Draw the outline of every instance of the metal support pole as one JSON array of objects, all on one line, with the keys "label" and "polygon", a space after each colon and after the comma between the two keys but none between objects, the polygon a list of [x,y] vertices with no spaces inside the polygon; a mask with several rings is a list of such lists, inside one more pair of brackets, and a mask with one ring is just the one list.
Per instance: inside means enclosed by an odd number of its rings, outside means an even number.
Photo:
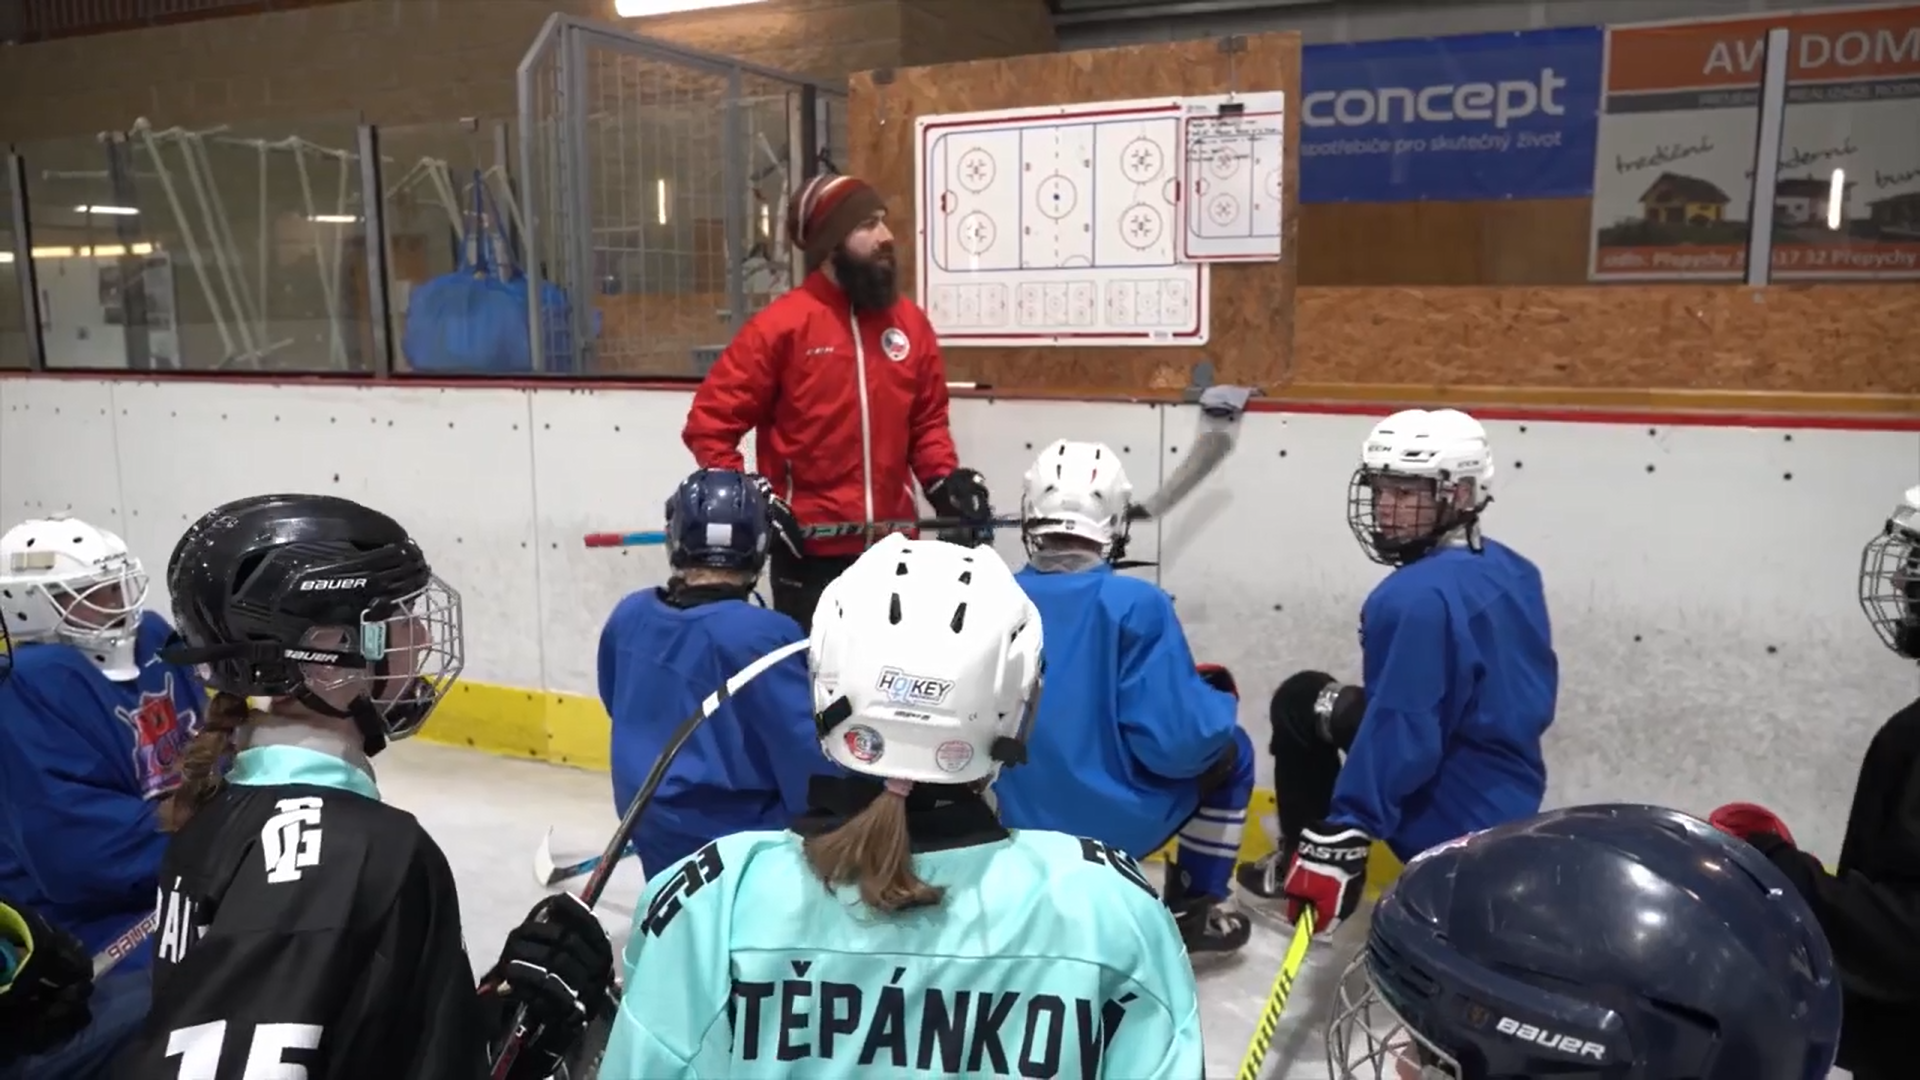
[{"label": "metal support pole", "polygon": [[25,158],[9,145],[5,160],[9,190],[13,241],[12,253],[14,260],[26,341],[28,366],[31,371],[45,371],[47,367],[42,316],[40,311],[36,272],[32,256],[31,224]]},{"label": "metal support pole", "polygon": [[723,231],[727,239],[723,253],[725,259],[729,338],[739,331],[746,319],[745,254],[751,247],[746,209],[749,198],[748,183],[750,144],[744,135],[745,127],[742,115],[742,81],[740,69],[734,68],[727,75],[727,98],[723,116],[722,141],[722,183]]},{"label": "metal support pole", "polygon": [[395,360],[390,332],[388,238],[384,218],[385,205],[378,131],[374,125],[361,124],[357,132],[360,159],[367,291],[372,356],[367,359],[375,376],[383,378],[392,376]]},{"label": "metal support pole", "polygon": [[572,354],[558,373],[577,375],[592,373],[595,344],[591,339],[592,313],[600,291],[594,272],[593,231],[595,219],[589,170],[591,134],[588,113],[589,76],[587,43],[579,27],[569,27],[563,34],[562,118],[559,159],[570,174],[563,196],[571,205],[564,244],[574,291],[570,305],[572,324]]},{"label": "metal support pole", "polygon": [[[134,371],[152,370],[155,366],[152,354],[146,287],[146,256],[137,251],[143,232],[137,215],[116,214],[113,218],[115,236],[121,250],[116,262],[119,281],[125,361],[128,369]],[[104,137],[109,179],[115,205],[126,208],[139,208],[139,193],[134,180],[131,148],[125,135],[114,133]]]},{"label": "metal support pole", "polygon": [[803,85],[797,89],[798,108],[800,119],[797,144],[800,166],[795,173],[794,185],[796,190],[819,171],[823,146],[820,137],[821,125],[819,119],[821,105],[817,89],[811,85]]},{"label": "metal support pole", "polygon": [[1789,29],[1776,27],[1769,30],[1765,42],[1764,77],[1760,94],[1755,167],[1750,203],[1745,284],[1756,287],[1767,285],[1771,278],[1771,258],[1773,247],[1774,202],[1780,155],[1791,43]]}]

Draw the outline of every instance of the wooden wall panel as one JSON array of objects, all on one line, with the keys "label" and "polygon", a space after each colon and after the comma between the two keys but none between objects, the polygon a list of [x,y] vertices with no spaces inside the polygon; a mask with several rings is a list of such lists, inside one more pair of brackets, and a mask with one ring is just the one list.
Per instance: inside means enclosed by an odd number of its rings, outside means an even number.
[{"label": "wooden wall panel", "polygon": [[1920,307],[1920,285],[1892,284],[1748,287],[1663,285],[1554,288],[1302,288],[1298,295],[1298,351],[1294,382],[1317,384],[1387,384],[1435,387],[1485,386],[1584,389],[1610,388],[1920,395],[1920,336],[1914,314]]},{"label": "wooden wall panel", "polygon": [[[850,171],[870,181],[887,197],[905,289],[911,294],[916,219],[914,121],[917,116],[1169,96],[1279,90],[1298,100],[1301,38],[1295,32],[1247,36],[1245,52],[1229,56],[1214,39],[1021,57],[857,74],[850,82]],[[1183,387],[1196,363],[1211,360],[1221,381],[1273,385],[1285,379],[1293,348],[1293,294],[1296,276],[1298,131],[1289,127],[1286,152],[1283,262],[1213,268],[1210,344],[1198,348],[1052,347],[950,349],[945,354],[950,378],[1014,390],[1073,388],[1109,392]]]},{"label": "wooden wall panel", "polygon": [[1308,204],[1299,208],[1299,283],[1303,286],[1426,285],[1575,285],[1587,282],[1590,204],[1588,199],[1490,201]]}]

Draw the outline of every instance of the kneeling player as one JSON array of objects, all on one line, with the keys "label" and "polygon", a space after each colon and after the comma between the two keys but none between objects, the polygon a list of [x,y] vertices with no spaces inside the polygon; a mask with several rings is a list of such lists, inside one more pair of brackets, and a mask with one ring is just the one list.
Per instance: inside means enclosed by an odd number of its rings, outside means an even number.
[{"label": "kneeling player", "polygon": [[1286,893],[1290,921],[1311,906],[1320,932],[1330,931],[1353,913],[1361,897],[1370,845],[1380,839],[1403,861],[1436,844],[1538,812],[1547,782],[1540,740],[1554,718],[1558,676],[1541,576],[1532,562],[1480,533],[1494,466],[1484,426],[1462,412],[1409,410],[1385,418],[1368,435],[1349,493],[1349,525],[1371,558],[1395,569],[1374,589],[1361,610],[1364,687],[1344,687],[1322,672],[1302,672],[1285,680],[1271,701],[1272,741],[1282,845],[1275,857],[1242,870],[1241,884],[1264,896]]},{"label": "kneeling player", "polygon": [[1840,1031],[1843,995],[1833,953],[1807,905],[1758,852],[1679,812],[1644,806],[1587,806],[1551,812],[1436,847],[1412,861],[1372,913],[1368,946],[1343,977],[1327,1036],[1330,1075],[1337,1080],[1504,1080],[1539,1077],[1585,1080],[1817,1080],[1828,1075]]},{"label": "kneeling player", "polygon": [[[827,587],[813,621],[809,655],[820,750],[851,772],[811,782],[811,811],[789,831],[743,833],[721,839],[651,880],[626,950],[628,981],[599,1075],[666,1080],[749,1075],[806,1078],[905,1076],[1199,1077],[1203,1064],[1196,984],[1175,927],[1132,858],[1101,843],[1038,830],[1008,832],[982,793],[1002,768],[1022,761],[1042,680],[1043,619],[993,552],[889,535]],[[921,692],[909,703],[896,690],[903,675]]]},{"label": "kneeling player", "polygon": [[78,936],[87,952],[117,958],[96,982],[88,1030],[43,1054],[21,1060],[9,1076],[74,1080],[106,1075],[114,1054],[137,1030],[147,1006],[151,949],[143,947],[166,843],[155,809],[171,785],[174,760],[200,726],[206,708],[197,675],[185,666],[162,662],[156,655],[173,631],[163,616],[143,609],[148,586],[145,570],[119,537],[74,518],[55,517],[24,522],[0,537],[0,620],[9,625],[14,643],[12,678],[0,690],[0,892]]},{"label": "kneeling player", "polygon": [[1023,535],[1031,561],[1016,577],[1046,619],[1052,645],[1038,728],[1028,748],[1033,767],[1011,773],[994,786],[1003,821],[1016,828],[1040,828],[1093,837],[1142,859],[1179,834],[1178,856],[1167,877],[1164,897],[1194,952],[1231,951],[1245,944],[1251,932],[1247,916],[1226,906],[1254,780],[1253,746],[1236,721],[1237,699],[1230,674],[1217,666],[1197,671],[1169,596],[1150,582],[1116,573],[1110,561],[1124,548],[1132,489],[1117,455],[1107,446],[1061,440],[1046,449],[1027,474],[1023,499]]},{"label": "kneeling player", "polygon": [[181,755],[181,781],[163,810],[173,837],[163,864],[151,1013],[114,1075],[117,1080],[236,1080],[267,1075],[321,1080],[473,1080],[488,1075],[488,1045],[515,1004],[525,1004],[538,1033],[512,1065],[512,1080],[550,1077],[587,1022],[610,1006],[612,950],[595,917],[570,895],[544,899],[508,937],[500,959],[475,993],[451,867],[412,815],[381,803],[370,761],[389,741],[415,734],[459,676],[464,647],[458,595],[434,575],[422,550],[394,519],[348,500],[319,495],[271,495],[226,504],[201,518],[178,543],[168,566],[168,586],[184,644],[166,651],[176,661],[206,665],[213,692],[206,728]]},{"label": "kneeling player", "polygon": [[[1914,1075],[1913,1033],[1920,1028],[1920,815],[1920,699],[1889,718],[1873,739],[1862,762],[1835,875],[1828,873],[1818,858],[1797,848],[1785,826],[1770,812],[1736,803],[1714,812],[1714,823],[1752,843],[1788,876],[1811,906],[1831,942],[1846,980],[1845,1022],[1838,1064],[1859,1080],[1887,1080]],[[1885,645],[1902,658],[1920,659],[1920,486],[1910,490],[1863,554],[1858,586],[1862,607]]]},{"label": "kneeling player", "polygon": [[[612,719],[611,757],[616,814],[623,814],[677,727],[732,676],[768,652],[805,638],[796,620],[748,600],[769,552],[768,507],[759,486],[741,472],[707,469],[689,475],[668,501],[665,514],[672,576],[665,586],[632,593],[615,608],[601,635],[598,666],[599,694]],[[634,840],[636,852],[649,875],[674,864],[716,838],[740,831],[782,828],[805,808],[807,780],[832,768],[818,753],[804,659],[794,655],[736,693],[694,733],[675,758]]]}]

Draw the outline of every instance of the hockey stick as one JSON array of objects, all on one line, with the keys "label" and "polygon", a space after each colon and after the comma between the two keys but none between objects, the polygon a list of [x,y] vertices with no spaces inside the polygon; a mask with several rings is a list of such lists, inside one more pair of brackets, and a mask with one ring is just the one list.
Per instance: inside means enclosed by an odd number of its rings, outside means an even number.
[{"label": "hockey stick", "polygon": [[[544,887],[549,887],[593,871],[601,863],[603,856],[597,854],[588,858],[564,865],[556,865],[550,848],[553,829],[549,827],[534,855],[534,877]],[[622,859],[635,856],[635,849],[629,844],[622,853]]]},{"label": "hockey stick", "polygon": [[[871,527],[877,533],[913,530],[935,531],[953,529],[982,528],[1013,528],[1023,524],[1019,518],[993,518],[983,521],[973,521],[957,518],[930,518],[915,520],[875,521]],[[585,546],[591,548],[612,548],[638,546],[662,546],[668,541],[663,530],[646,531],[589,533],[584,538]],[[870,527],[864,523],[846,522],[804,526],[800,531],[806,539],[830,538],[863,534]]]},{"label": "hockey stick", "polygon": [[[808,648],[808,640],[799,640],[780,647],[751,662],[701,703],[700,707],[675,728],[624,815],[578,897],[590,910],[597,904],[623,851],[628,847],[642,815],[662,782],[675,756],[697,729],[736,693],[782,661]],[[490,1075],[493,1080],[505,1080],[531,1032],[525,1004],[515,1007],[509,1035],[494,1062]]]},{"label": "hockey stick", "polygon": [[1299,917],[1289,946],[1236,1075],[1237,1080],[1259,1080],[1278,1022],[1282,1016],[1312,939],[1314,917],[1309,910]]},{"label": "hockey stick", "polygon": [[158,927],[158,909],[143,918],[93,956],[92,961],[93,978],[97,979],[104,975],[144,943]]}]

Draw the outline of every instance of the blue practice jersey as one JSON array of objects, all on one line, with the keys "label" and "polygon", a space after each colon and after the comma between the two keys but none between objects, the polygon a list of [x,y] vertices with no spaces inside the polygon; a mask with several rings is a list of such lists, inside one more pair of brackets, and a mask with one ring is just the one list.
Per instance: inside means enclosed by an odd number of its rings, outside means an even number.
[{"label": "blue practice jersey", "polygon": [[1334,789],[1330,821],[1359,828],[1385,843],[1402,860],[1464,834],[1537,814],[1547,785],[1540,740],[1554,719],[1558,676],[1541,576],[1533,564],[1509,548],[1488,539],[1479,554],[1458,546],[1446,547],[1393,572],[1376,587],[1363,606],[1361,632],[1367,707]]},{"label": "blue practice jersey", "polygon": [[1142,859],[1163,845],[1197,809],[1199,792],[1194,780],[1219,758],[1234,735],[1237,704],[1233,696],[1214,689],[1200,677],[1169,597],[1157,586],[1102,566],[1074,572],[1042,572],[1026,566],[1015,576],[1039,610],[1046,632],[1046,680],[1028,744],[1028,763],[1004,770],[993,784],[1002,819],[1009,827],[1046,829],[1095,838]]},{"label": "blue practice jersey", "polygon": [[[783,660],[736,694],[694,733],[674,759],[634,838],[636,852],[648,874],[683,859],[711,840],[740,831],[783,828],[806,807],[807,784],[812,775],[839,773],[819,747],[804,653]],[[623,814],[675,730],[730,678],[768,652],[804,638],[797,623],[787,615],[740,600],[722,600],[682,609],[667,603],[656,588],[628,595],[613,611],[601,635],[598,662],[599,694],[612,720],[611,764],[616,812]]]},{"label": "blue practice jersey", "polygon": [[1053,1076],[1137,1080],[1201,1077],[1203,1057],[1195,980],[1178,931],[1133,860],[1098,843],[1047,832],[1023,831],[1001,840],[914,855],[915,872],[947,893],[939,906],[884,916],[863,907],[851,887],[829,892],[812,872],[794,833],[759,832],[726,837],[649,881],[625,954],[627,987],[599,1075],[654,1080],[713,1077],[827,1080],[854,1078]]},{"label": "blue practice jersey", "polygon": [[[205,698],[193,669],[160,661],[156,653],[172,634],[168,622],[155,612],[143,615],[134,654],[140,673],[135,680],[117,684],[100,673],[78,648],[63,644],[16,644],[13,677],[0,685],[0,894],[77,936],[90,952],[97,952],[153,911],[159,867],[168,839],[159,829],[157,801],[175,785],[174,760],[203,723]],[[134,970],[151,962],[151,950],[136,949],[115,970]]]}]

